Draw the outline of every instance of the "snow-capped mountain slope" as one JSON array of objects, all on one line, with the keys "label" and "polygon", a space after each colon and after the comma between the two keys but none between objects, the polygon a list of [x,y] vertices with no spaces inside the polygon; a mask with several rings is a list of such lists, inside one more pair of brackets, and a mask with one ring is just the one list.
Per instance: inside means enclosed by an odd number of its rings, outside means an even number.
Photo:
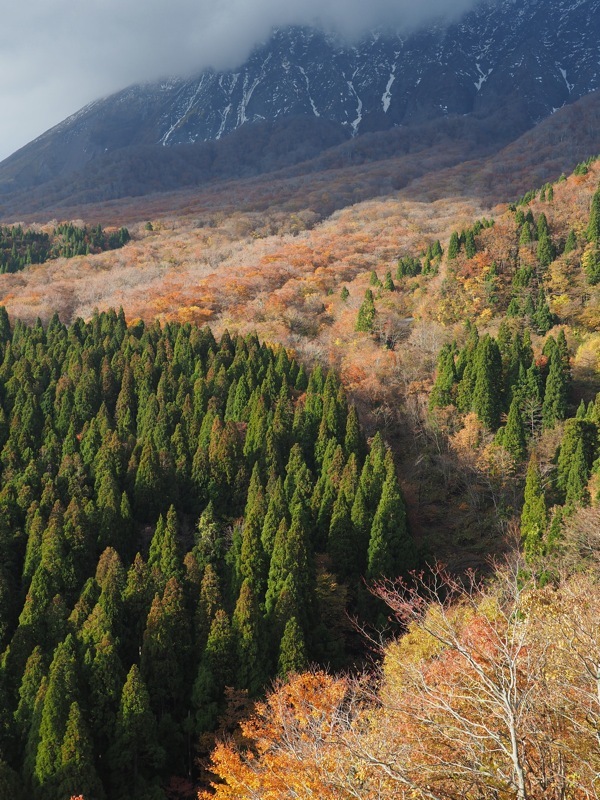
[{"label": "snow-capped mountain slope", "polygon": [[248,123],[301,116],[336,123],[350,136],[456,115],[485,117],[504,112],[515,123],[515,136],[558,108],[600,87],[600,0],[485,0],[454,24],[433,26],[406,36],[377,31],[351,47],[317,30],[301,28],[279,29],[238,68],[229,72],[206,71],[191,79],[171,79],[159,83],[134,86],[88,106],[7,159],[0,168],[0,187],[35,185],[87,163],[96,156],[125,147],[158,144],[166,147],[220,139]]},{"label": "snow-capped mountain slope", "polygon": [[192,80],[174,80],[157,85],[133,87],[92,107],[67,126],[85,129],[98,114],[120,105],[142,106],[146,109],[133,138],[142,139],[149,119],[153,124],[152,138],[165,146],[219,138],[248,122],[304,114],[335,120],[355,134],[374,127],[378,128],[424,120],[439,115],[491,112],[503,98],[511,97],[528,105],[532,123],[600,85],[600,2],[593,0],[504,0],[484,3],[452,26],[436,27],[405,37],[376,33],[354,46],[345,46],[319,31],[295,28],[274,31],[270,41],[257,48],[245,64],[231,72],[205,72]]}]

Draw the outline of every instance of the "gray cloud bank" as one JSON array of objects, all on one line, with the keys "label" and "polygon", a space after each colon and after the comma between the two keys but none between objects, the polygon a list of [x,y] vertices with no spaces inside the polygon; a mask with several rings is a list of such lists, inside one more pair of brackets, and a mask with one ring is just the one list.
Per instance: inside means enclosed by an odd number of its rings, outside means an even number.
[{"label": "gray cloud bank", "polygon": [[186,75],[210,66],[221,70],[242,64],[255,44],[266,39],[272,27],[292,24],[315,25],[354,39],[373,27],[388,26],[403,30],[413,29],[440,16],[453,17],[475,5],[475,0],[289,0],[97,0],[29,0],[12,4],[4,10],[0,32],[0,160],[91,100],[136,82],[156,79],[168,75]]}]

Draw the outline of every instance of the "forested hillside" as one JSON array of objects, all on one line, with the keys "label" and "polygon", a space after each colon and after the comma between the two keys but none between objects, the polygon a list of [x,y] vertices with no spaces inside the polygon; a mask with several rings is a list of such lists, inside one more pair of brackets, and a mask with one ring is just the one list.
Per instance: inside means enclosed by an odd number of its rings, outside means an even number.
[{"label": "forested hillside", "polygon": [[175,776],[193,778],[200,734],[212,731],[223,713],[231,713],[244,694],[255,697],[272,677],[298,671],[314,661],[340,668],[363,649],[345,613],[373,619],[380,609],[365,592],[360,579],[395,575],[418,565],[391,454],[379,435],[367,446],[355,413],[334,373],[315,368],[310,374],[281,347],[267,347],[254,336],[214,339],[209,329],[173,323],[165,325],[126,324],[123,313],[107,312],[65,328],[55,316],[46,329],[10,323],[3,308],[0,312],[0,548],[0,584],[2,728],[0,746],[26,796],[57,800],[82,792],[86,799],[164,797],[158,789]]},{"label": "forested hillside", "polygon": [[70,223],[64,223],[49,231],[24,228],[20,225],[7,227],[0,226],[0,274],[17,272],[32,264],[42,264],[51,259],[66,258],[97,253],[120,248],[129,241],[129,233],[125,227],[107,234],[99,225],[91,227],[74,225]]},{"label": "forested hillside", "polygon": [[[222,798],[331,797],[497,800],[594,798],[596,707],[589,682],[597,672],[597,542],[600,481],[600,162],[587,158],[569,175],[556,174],[509,205],[492,205],[466,193],[437,198],[456,173],[444,172],[407,191],[369,200],[334,182],[342,172],[321,173],[303,189],[303,178],[182,197],[177,212],[165,213],[157,199],[137,209],[118,250],[95,252],[98,223],[2,227],[5,254],[17,259],[0,284],[0,460],[1,780],[9,796],[46,800],[186,797],[209,784],[205,766],[215,738],[233,735],[237,749],[219,745],[213,760]],[[376,582],[433,565],[440,558],[449,570],[433,569],[441,593],[433,595],[425,572],[419,588]],[[407,629],[409,638],[367,641],[349,621],[380,630],[391,614],[392,633]],[[51,260],[35,265],[32,244],[51,231],[59,231]],[[501,554],[509,564],[499,584],[461,583],[456,576],[491,576]],[[507,718],[502,703],[505,676],[517,692]],[[353,679],[304,670],[316,663],[336,674],[348,667]],[[452,740],[450,720],[463,713],[466,727]],[[375,187],[387,169],[364,168]],[[372,647],[383,671],[364,658]],[[569,647],[556,648],[557,624]],[[489,714],[491,722],[483,733],[476,723]]]},{"label": "forested hillside", "polygon": [[220,743],[212,755],[213,787],[199,796],[207,799],[322,797],[331,800],[390,798],[424,800],[585,800],[597,798],[600,643],[600,366],[598,249],[600,238],[600,195],[595,158],[578,165],[573,175],[532,191],[493,220],[480,220],[451,233],[445,249],[435,240],[424,251],[400,256],[395,274],[372,271],[354,325],[384,348],[406,346],[390,338],[394,306],[427,286],[421,312],[446,324],[433,380],[416,380],[406,388],[404,422],[412,425],[414,440],[411,455],[401,454],[406,487],[418,486],[417,508],[434,522],[442,507],[448,517],[436,525],[453,531],[453,546],[479,552],[478,570],[448,569],[433,560],[424,571],[403,579],[377,581],[371,591],[403,629],[400,638],[370,639],[381,660],[366,672],[339,677],[313,669],[278,683],[242,725],[237,739]]}]

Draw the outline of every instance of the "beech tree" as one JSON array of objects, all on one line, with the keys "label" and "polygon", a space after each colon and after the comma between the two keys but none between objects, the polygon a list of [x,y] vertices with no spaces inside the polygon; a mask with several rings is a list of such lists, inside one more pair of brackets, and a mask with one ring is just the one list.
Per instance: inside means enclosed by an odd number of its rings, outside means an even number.
[{"label": "beech tree", "polygon": [[471,576],[459,582],[438,566],[429,576],[413,575],[411,582],[385,581],[375,591],[403,625],[405,635],[384,647],[382,672],[349,680],[312,672],[292,677],[288,683],[277,685],[248,721],[242,724],[243,745],[219,744],[213,754],[214,793],[202,792],[201,800],[253,800],[257,798],[295,798],[423,800],[556,800],[597,798],[599,704],[596,684],[600,662],[597,583],[594,577],[581,575],[552,587],[540,588],[525,582],[519,570],[505,567],[488,588]]}]

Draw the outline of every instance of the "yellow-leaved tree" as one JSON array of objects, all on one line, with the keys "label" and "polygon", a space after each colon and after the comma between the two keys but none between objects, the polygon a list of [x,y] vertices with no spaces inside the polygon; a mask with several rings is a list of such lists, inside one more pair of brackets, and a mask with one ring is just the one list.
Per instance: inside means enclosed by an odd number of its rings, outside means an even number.
[{"label": "yellow-leaved tree", "polygon": [[417,574],[409,585],[398,582],[381,583],[375,591],[404,626],[405,635],[385,647],[379,672],[340,680],[317,671],[299,675],[276,687],[243,728],[246,745],[238,747],[222,742],[213,754],[214,794],[201,794],[221,800],[312,800],[347,800],[589,800],[600,797],[600,591],[594,575],[576,576],[543,588],[525,584],[517,570],[505,570],[486,588],[471,576],[460,582],[438,567],[426,576]]}]

